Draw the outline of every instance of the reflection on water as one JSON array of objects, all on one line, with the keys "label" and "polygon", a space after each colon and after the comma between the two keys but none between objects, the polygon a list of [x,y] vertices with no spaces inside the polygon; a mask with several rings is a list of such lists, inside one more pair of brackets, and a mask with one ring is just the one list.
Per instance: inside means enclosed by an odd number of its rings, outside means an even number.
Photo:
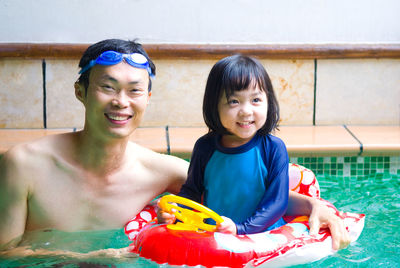
[{"label": "reflection on water", "polygon": [[[340,251],[334,255],[310,264],[296,266],[297,268],[314,267],[372,267],[376,266],[385,267],[397,267],[400,262],[400,234],[398,230],[400,226],[400,176],[377,174],[374,176],[345,179],[337,178],[318,177],[321,188],[322,197],[330,201],[341,210],[351,212],[366,214],[364,230],[358,240],[346,249]],[[121,229],[117,230],[82,232],[69,233],[52,230],[31,233],[24,238],[23,246],[28,246],[33,249],[45,249],[49,251],[63,251],[85,253],[106,249],[118,249],[127,247],[130,243]],[[107,254],[97,254],[97,256],[73,257],[69,254],[57,253],[56,256],[0,258],[0,267],[125,267],[160,267],[155,264],[133,255],[121,256],[116,251],[114,259],[112,250],[106,250]]]},{"label": "reflection on water", "polygon": [[47,268],[52,267],[56,268],[60,267],[65,268],[94,268],[113,267],[124,268],[122,267],[136,268],[140,267],[155,268],[159,268],[158,264],[150,263],[150,261],[135,257],[128,260],[122,260],[109,258],[107,259],[102,258],[98,259],[93,258],[91,259],[85,259],[66,257],[62,255],[57,256],[35,257],[13,258],[5,260],[0,260],[0,267],[11,267],[9,268],[18,267],[24,267]]},{"label": "reflection on water", "polygon": [[92,231],[70,232],[64,232],[56,230],[35,231],[31,232],[24,236],[24,239],[20,246],[29,245],[33,249],[43,248],[49,250],[67,250],[77,252],[85,253],[96,250],[112,248],[122,248],[127,247],[130,243],[130,241],[124,233],[123,229],[117,229],[115,230]]},{"label": "reflection on water", "polygon": [[122,267],[129,265],[128,267],[143,267],[143,261],[138,259],[136,255],[132,254],[127,254],[125,249],[131,243],[127,238],[122,228],[117,230],[93,231],[71,232],[64,232],[56,230],[35,231],[27,233],[24,237],[19,247],[21,253],[27,255],[34,250],[41,253],[23,257],[0,257],[0,267],[76,267]]}]

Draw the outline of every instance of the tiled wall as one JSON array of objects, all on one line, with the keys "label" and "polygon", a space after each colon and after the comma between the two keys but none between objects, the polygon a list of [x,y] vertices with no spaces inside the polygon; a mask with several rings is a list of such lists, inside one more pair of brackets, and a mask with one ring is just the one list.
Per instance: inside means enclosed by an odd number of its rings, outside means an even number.
[{"label": "tiled wall", "polygon": [[0,109],[1,113],[0,122],[0,128],[39,128],[43,127],[43,90],[42,67],[42,62],[37,60],[0,60]]},{"label": "tiled wall", "polygon": [[400,156],[356,156],[352,157],[290,157],[290,162],[302,165],[310,169],[318,176],[337,176],[345,178],[348,178],[364,176],[379,176],[391,174],[400,176]]},{"label": "tiled wall", "polygon": [[[362,59],[356,60],[344,59],[341,60],[262,60],[273,82],[281,107],[281,125],[324,125],[339,124],[400,125],[400,59]],[[84,119],[84,110],[80,102],[75,99],[73,84],[78,77],[78,60],[38,60],[0,59],[0,102],[1,108],[0,128],[51,128],[82,127]],[[157,76],[154,82],[153,95],[141,126],[204,126],[201,108],[204,89],[208,73],[215,61],[211,60],[182,60],[156,60]]]},{"label": "tiled wall", "polygon": [[367,60],[355,59],[348,59],[344,60],[319,60],[317,64],[317,89],[316,124],[393,124],[400,125],[400,61],[387,59],[371,59]]}]

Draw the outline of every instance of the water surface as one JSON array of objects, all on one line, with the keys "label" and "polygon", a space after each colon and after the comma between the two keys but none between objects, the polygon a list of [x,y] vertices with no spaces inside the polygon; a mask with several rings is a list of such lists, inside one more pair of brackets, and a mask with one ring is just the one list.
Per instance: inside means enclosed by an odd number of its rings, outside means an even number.
[{"label": "water surface", "polygon": [[[313,263],[295,266],[296,268],[319,267],[399,267],[400,261],[400,201],[400,175],[376,174],[372,176],[353,177],[344,179],[337,177],[318,177],[321,189],[321,196],[330,201],[338,208],[343,211],[366,214],[364,230],[358,240],[347,248],[338,252],[334,255],[325,258]],[[127,247],[131,242],[126,238],[122,229],[105,231],[68,233],[52,230],[31,233],[25,239],[24,245],[34,249],[58,250],[83,253],[104,249],[115,249]],[[0,258],[0,267],[124,267],[158,267],[158,265],[132,255],[115,258],[111,258],[107,255],[98,257],[87,257],[83,258],[73,257],[68,254],[59,254],[55,256]]]}]

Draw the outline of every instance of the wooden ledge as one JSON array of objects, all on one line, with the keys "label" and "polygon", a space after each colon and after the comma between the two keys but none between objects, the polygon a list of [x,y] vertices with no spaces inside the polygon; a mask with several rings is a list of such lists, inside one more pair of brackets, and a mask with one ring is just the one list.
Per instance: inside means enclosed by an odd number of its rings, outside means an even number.
[{"label": "wooden ledge", "polygon": [[0,129],[0,154],[4,153],[12,147],[18,144],[27,142],[49,135],[64,133],[68,132],[72,132],[74,130],[71,128],[69,129]]},{"label": "wooden ledge", "polygon": [[194,145],[198,138],[206,134],[209,130],[205,127],[188,127],[184,128],[178,127],[169,127],[168,132],[169,139],[170,143],[170,150],[171,154],[179,156],[183,158],[190,158]]},{"label": "wooden ledge", "polygon": [[[396,44],[143,44],[143,46],[152,59],[219,59],[234,54],[239,53],[267,59],[327,59],[350,58],[400,58],[400,43]],[[90,44],[39,43],[0,43],[0,58],[37,58],[41,59],[56,58],[68,58],[79,59]]]},{"label": "wooden ledge", "polygon": [[360,145],[358,141],[348,133],[343,126],[281,126],[274,134],[285,142],[288,152],[290,156],[319,155],[325,155],[330,156],[341,155],[345,156],[350,155],[357,155],[360,151]]},{"label": "wooden ledge", "polygon": [[130,139],[132,141],[152,150],[157,152],[164,153],[168,153],[168,147],[166,135],[165,127],[156,127],[152,128],[139,128],[135,130]]},{"label": "wooden ledge", "polygon": [[[0,154],[2,154],[8,150],[12,147],[20,143],[25,143],[48,135],[59,134],[69,132],[73,132],[77,130],[73,128],[67,128],[65,129],[0,129]],[[138,128],[132,136],[131,140],[143,146],[155,151],[163,153],[167,153],[167,141],[164,127],[157,128]]]},{"label": "wooden ledge", "polygon": [[[400,126],[282,126],[274,134],[282,139],[285,143],[290,156],[352,156],[365,155],[400,156]],[[132,141],[158,152],[172,154],[185,158],[189,158],[196,140],[203,135],[207,133],[207,128],[203,127],[155,127],[153,128],[138,128],[131,138]],[[74,129],[0,129],[0,155],[16,144],[26,142],[48,135],[74,131]]]},{"label": "wooden ledge", "polygon": [[349,131],[354,134],[354,136],[361,141],[362,147],[362,155],[400,155],[400,126],[348,126]]},{"label": "wooden ledge", "polygon": [[[355,156],[378,155],[390,156],[391,155],[400,155],[400,126],[340,126],[281,126],[274,134],[282,139],[286,144],[289,155],[293,157],[298,156]],[[185,158],[190,157],[194,144],[199,137],[207,133],[207,128],[196,127],[191,128],[169,127],[170,153]],[[354,132],[348,130],[353,130]]]}]

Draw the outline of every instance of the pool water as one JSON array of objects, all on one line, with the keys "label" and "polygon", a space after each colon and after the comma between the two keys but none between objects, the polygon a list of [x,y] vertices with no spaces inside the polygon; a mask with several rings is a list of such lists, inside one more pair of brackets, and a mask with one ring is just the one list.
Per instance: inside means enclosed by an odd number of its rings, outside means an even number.
[{"label": "pool water", "polygon": [[338,252],[334,255],[311,264],[295,266],[296,268],[303,267],[400,267],[400,233],[398,230],[400,226],[400,176],[391,174],[376,174],[372,176],[354,177],[345,179],[339,178],[318,177],[320,184],[322,197],[330,201],[338,208],[343,211],[362,213],[366,214],[364,229],[358,240],[345,249]]},{"label": "pool water", "polygon": [[[375,174],[371,176],[364,176],[347,178],[318,176],[321,189],[321,196],[325,199],[331,201],[338,209],[349,212],[362,213],[366,214],[365,227],[359,239],[347,248],[338,252],[334,255],[309,264],[295,266],[296,268],[313,267],[400,267],[400,261],[400,214],[400,175],[386,174]],[[33,244],[32,248],[44,248],[50,250],[67,250],[86,253],[93,250],[111,248],[121,248],[129,245],[129,241],[125,236],[122,230],[115,230],[92,232],[85,232],[67,233],[54,231],[32,233],[27,239],[29,244]],[[41,257],[0,258],[0,267],[134,267],[160,267],[144,259],[133,257],[123,257],[119,258],[101,257],[80,259],[61,255]]]}]

